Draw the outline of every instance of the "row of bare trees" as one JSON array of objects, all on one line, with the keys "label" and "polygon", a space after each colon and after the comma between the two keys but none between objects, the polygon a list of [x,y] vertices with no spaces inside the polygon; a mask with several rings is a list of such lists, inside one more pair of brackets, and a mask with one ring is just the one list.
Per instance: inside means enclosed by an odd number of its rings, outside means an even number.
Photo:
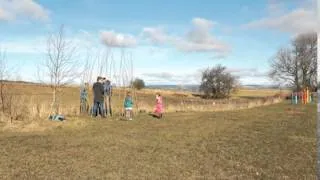
[{"label": "row of bare trees", "polygon": [[0,49],[0,80],[0,92],[1,106],[1,110],[3,114],[5,111],[5,98],[6,98],[5,94],[8,92],[6,92],[6,88],[5,79],[6,81],[9,77],[9,73],[6,61],[6,52],[4,50]]},{"label": "row of bare trees", "polygon": [[8,95],[8,90],[6,80],[8,80],[10,75],[10,72],[8,68],[7,61],[6,52],[1,47],[0,52],[0,88],[0,92],[1,108],[1,112],[3,116],[6,116],[8,112],[7,110],[8,108],[8,102],[11,98]]},{"label": "row of bare trees", "polygon": [[[59,105],[61,100],[62,88],[68,85],[76,79],[80,77],[82,84],[86,83],[92,84],[93,80],[93,75],[106,75],[113,78],[119,86],[127,86],[132,81],[133,75],[133,67],[132,54],[125,53],[125,48],[121,48],[121,57],[119,67],[119,69],[116,68],[116,63],[115,63],[111,47],[107,47],[102,56],[100,50],[97,54],[93,54],[91,47],[87,47],[87,52],[84,63],[80,59],[77,49],[78,48],[76,44],[66,38],[63,25],[61,26],[58,32],[49,36],[47,41],[46,58],[45,64],[40,67],[38,72],[42,72],[42,77],[49,77],[49,83],[52,89],[52,98],[51,111],[50,115],[59,113]],[[120,93],[118,98],[121,98]]]},{"label": "row of bare trees", "polygon": [[308,87],[315,91],[317,84],[317,33],[308,33],[306,34],[300,34],[291,42],[291,46],[285,48],[281,48],[274,57],[271,61],[271,66],[270,77],[276,81],[281,82],[290,86],[295,90],[299,91],[304,88]]},{"label": "row of bare trees", "polygon": [[12,83],[10,83],[9,78],[10,80],[13,76],[14,71],[15,67],[9,67],[8,62],[6,51],[0,47],[0,106],[0,117],[2,122],[3,118],[10,120],[11,124],[14,119],[16,119],[23,115],[23,109],[19,109],[18,111],[17,107],[23,103],[21,99],[15,97],[12,91]]},{"label": "row of bare trees", "polygon": [[[42,63],[38,65],[38,71],[37,72],[40,83],[49,85],[52,90],[52,101],[49,115],[58,114],[60,105],[62,100],[63,88],[69,85],[76,80],[80,80],[83,85],[85,82],[92,84],[94,79],[92,77],[95,75],[106,75],[110,78],[113,78],[115,83],[120,86],[129,86],[133,76],[133,67],[132,54],[126,53],[125,48],[121,48],[121,58],[119,62],[119,67],[116,67],[116,63],[114,59],[111,47],[105,48],[104,55],[101,51],[94,53],[93,47],[86,47],[87,51],[85,56],[79,57],[79,45],[72,40],[66,37],[64,25],[62,25],[58,30],[58,31],[49,35],[46,42],[45,59]],[[0,51],[0,90],[1,110],[4,114],[9,96],[6,80],[10,78],[10,73],[6,63],[8,62],[5,51]],[[121,98],[120,94],[118,98]]]}]

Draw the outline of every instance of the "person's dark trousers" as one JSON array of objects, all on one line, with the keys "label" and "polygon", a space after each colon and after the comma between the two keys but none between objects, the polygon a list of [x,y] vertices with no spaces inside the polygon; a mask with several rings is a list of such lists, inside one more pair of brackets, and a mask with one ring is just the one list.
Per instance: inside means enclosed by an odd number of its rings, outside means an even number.
[{"label": "person's dark trousers", "polygon": [[95,117],[99,114],[102,116],[100,117],[105,117],[104,107],[104,103],[99,101],[95,101],[94,103],[93,110],[93,116]]}]

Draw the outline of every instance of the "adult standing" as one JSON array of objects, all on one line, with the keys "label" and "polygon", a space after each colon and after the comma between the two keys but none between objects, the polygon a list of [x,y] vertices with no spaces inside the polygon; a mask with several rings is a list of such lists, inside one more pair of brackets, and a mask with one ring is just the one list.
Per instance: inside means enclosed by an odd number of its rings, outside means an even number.
[{"label": "adult standing", "polygon": [[111,117],[112,115],[111,100],[112,92],[112,88],[111,81],[108,79],[107,78],[104,84],[104,99],[106,115],[108,116],[108,113]]},{"label": "adult standing", "polygon": [[99,76],[97,78],[97,82],[94,83],[93,86],[94,101],[93,112],[93,116],[96,117],[99,113],[101,116],[101,117],[105,118],[104,107],[104,88],[102,82],[103,84],[103,78]]}]

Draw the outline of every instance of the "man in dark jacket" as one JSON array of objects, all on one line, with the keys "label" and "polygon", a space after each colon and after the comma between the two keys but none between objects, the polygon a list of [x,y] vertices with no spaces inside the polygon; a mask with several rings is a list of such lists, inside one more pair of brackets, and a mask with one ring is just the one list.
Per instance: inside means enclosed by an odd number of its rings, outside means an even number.
[{"label": "man in dark jacket", "polygon": [[102,77],[98,76],[97,80],[98,81],[93,84],[94,106],[93,107],[93,116],[96,117],[99,113],[103,118],[105,117],[104,108],[104,88],[102,83],[103,79]]}]

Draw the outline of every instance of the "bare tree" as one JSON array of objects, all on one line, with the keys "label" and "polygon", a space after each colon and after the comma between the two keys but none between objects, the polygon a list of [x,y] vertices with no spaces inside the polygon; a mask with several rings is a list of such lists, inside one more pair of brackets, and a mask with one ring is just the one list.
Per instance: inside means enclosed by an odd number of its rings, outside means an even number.
[{"label": "bare tree", "polygon": [[52,99],[51,110],[50,114],[55,114],[59,113],[60,96],[62,92],[62,88],[71,83],[79,76],[77,69],[80,63],[75,60],[76,51],[76,47],[71,40],[67,40],[64,33],[64,26],[62,25],[57,33],[50,34],[47,40],[46,58],[44,66],[44,71],[49,78],[51,89],[52,87]]},{"label": "bare tree", "polygon": [[315,87],[316,85],[317,67],[317,34],[315,33],[311,33],[307,34],[302,34],[297,37],[293,42],[294,51],[299,62],[301,71],[301,86],[304,87]]},{"label": "bare tree", "polygon": [[1,105],[1,109],[2,113],[5,113],[5,109],[6,93],[6,82],[9,78],[9,71],[7,63],[7,59],[6,52],[0,48],[0,91]]},{"label": "bare tree", "polygon": [[300,89],[299,76],[299,63],[297,59],[295,58],[290,49],[286,48],[281,48],[277,53],[277,54],[273,60],[272,58],[271,65],[271,70],[269,74],[271,78],[275,80],[276,81],[285,83],[290,85],[291,86],[295,86],[296,89]]},{"label": "bare tree", "polygon": [[94,68],[95,62],[92,56],[91,51],[88,47],[87,49],[87,52],[85,61],[81,75],[81,82],[82,84],[86,83],[90,83],[91,84],[93,79],[92,79]]},{"label": "bare tree", "polygon": [[1,118],[5,117],[9,119],[11,124],[12,122],[13,124],[13,120],[22,117],[22,110],[26,109],[22,107],[21,102],[22,104],[22,99],[10,91],[10,89],[14,88],[12,86],[12,82],[10,82],[10,78],[12,78],[12,74],[14,73],[14,67],[10,67],[8,66],[8,62],[5,50],[3,50],[0,46],[0,91],[1,111]]},{"label": "bare tree", "polygon": [[317,33],[299,34],[292,42],[291,47],[287,48],[283,48],[278,51],[276,55],[271,61],[271,66],[270,77],[276,81],[281,82],[281,81],[299,91],[301,88],[308,87],[315,88],[317,85],[316,81],[317,73]]}]

